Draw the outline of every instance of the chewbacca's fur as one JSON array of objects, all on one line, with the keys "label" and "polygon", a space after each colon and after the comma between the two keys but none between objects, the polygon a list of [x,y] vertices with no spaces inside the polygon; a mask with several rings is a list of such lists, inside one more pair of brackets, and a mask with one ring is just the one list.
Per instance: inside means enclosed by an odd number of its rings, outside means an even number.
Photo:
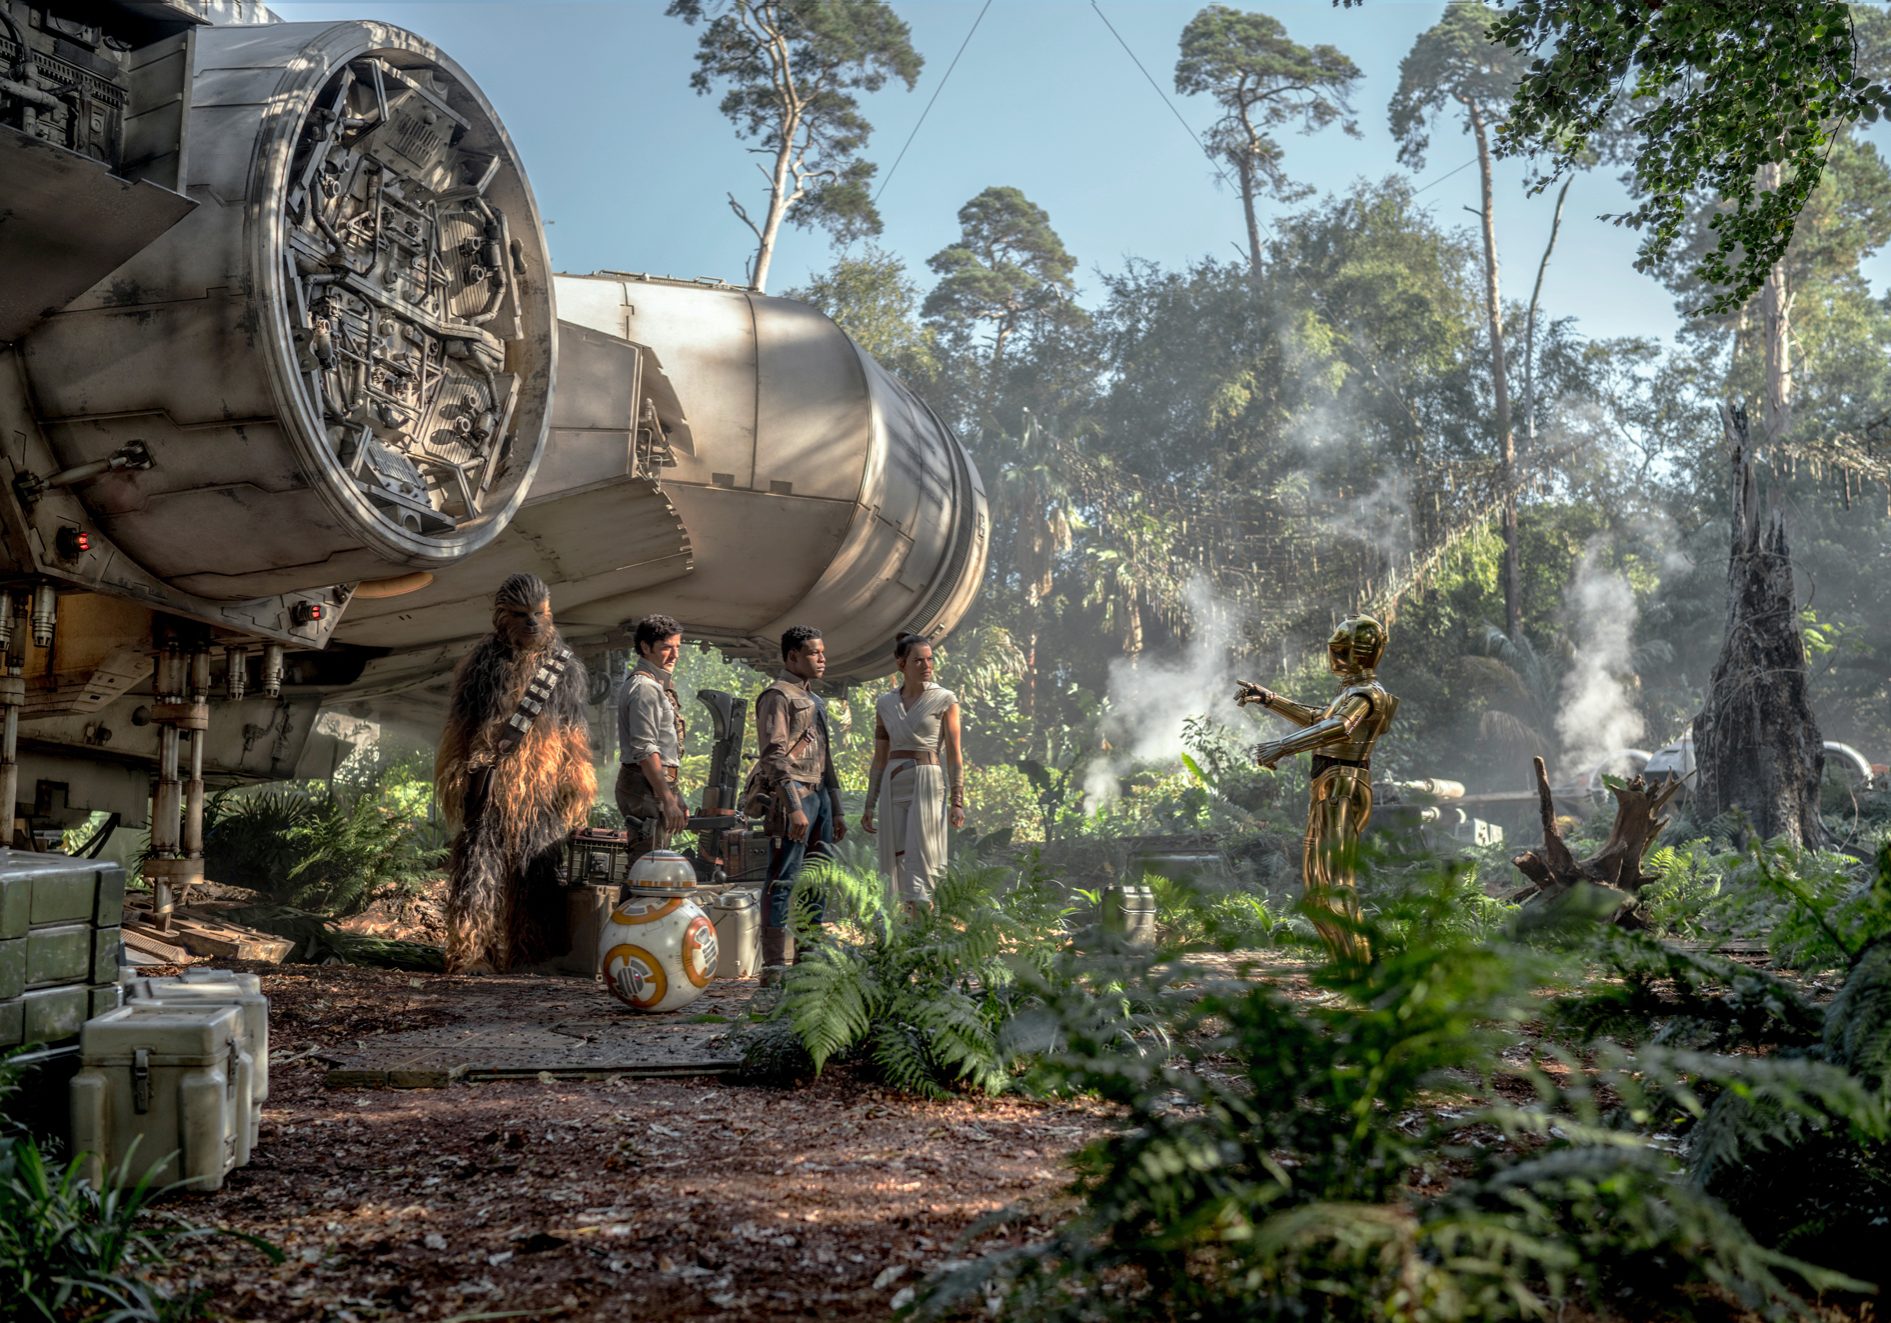
[{"label": "chewbacca's fur", "polygon": [[[497,971],[564,953],[548,949],[548,929],[562,928],[562,915],[548,912],[564,902],[553,890],[553,874],[564,837],[585,823],[597,791],[585,712],[586,678],[575,657],[522,741],[495,757],[499,729],[516,709],[547,648],[562,647],[543,596],[533,611],[539,633],[527,637],[507,614],[508,580],[495,613],[495,631],[474,647],[455,672],[450,712],[436,757],[436,790],[449,824],[464,824],[452,848],[446,967],[457,973],[483,960]],[[476,780],[474,767],[491,765],[490,785],[478,802],[467,802]]]}]

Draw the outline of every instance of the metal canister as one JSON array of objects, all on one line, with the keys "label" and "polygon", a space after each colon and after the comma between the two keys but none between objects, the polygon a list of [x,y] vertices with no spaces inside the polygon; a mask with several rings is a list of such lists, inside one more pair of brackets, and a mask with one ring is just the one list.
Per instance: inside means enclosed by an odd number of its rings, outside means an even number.
[{"label": "metal canister", "polygon": [[672,1011],[692,1003],[707,986],[718,965],[717,931],[697,900],[695,871],[687,859],[673,851],[659,850],[646,853],[631,866],[627,898],[613,910],[598,939],[598,969],[610,994],[635,1010],[657,1012]]},{"label": "metal canister", "polygon": [[728,979],[752,977],[759,971],[760,906],[755,891],[740,887],[730,887],[710,905],[710,911],[717,937],[718,953],[716,977]]},{"label": "metal canister", "polygon": [[1153,889],[1141,883],[1109,883],[1103,890],[1101,898],[1102,925],[1104,932],[1117,942],[1133,948],[1148,949],[1155,946],[1157,913]]}]

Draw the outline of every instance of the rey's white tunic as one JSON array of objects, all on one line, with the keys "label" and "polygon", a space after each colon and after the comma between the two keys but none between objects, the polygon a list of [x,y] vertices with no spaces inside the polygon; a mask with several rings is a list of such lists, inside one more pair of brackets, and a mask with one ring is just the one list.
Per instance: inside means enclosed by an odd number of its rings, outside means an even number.
[{"label": "rey's white tunic", "polygon": [[883,811],[879,837],[882,869],[897,900],[925,904],[931,901],[934,882],[945,867],[947,846],[946,770],[939,764],[944,714],[958,703],[954,693],[929,681],[919,696],[907,707],[898,688],[880,696],[876,715],[889,736],[889,751],[930,753],[934,756],[931,766],[906,758],[890,758],[883,772],[878,799]]}]

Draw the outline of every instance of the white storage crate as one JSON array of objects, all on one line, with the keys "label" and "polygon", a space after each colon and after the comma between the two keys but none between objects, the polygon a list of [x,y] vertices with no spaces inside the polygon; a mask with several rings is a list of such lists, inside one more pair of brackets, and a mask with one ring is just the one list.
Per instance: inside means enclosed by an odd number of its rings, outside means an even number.
[{"label": "white storage crate", "polygon": [[216,1191],[229,1171],[248,1160],[253,1140],[253,1073],[239,1006],[136,1002],[86,1022],[81,1035],[81,1068],[70,1087],[73,1150],[85,1154],[84,1175],[99,1189],[109,1180],[137,1181],[148,1169],[156,1186],[182,1182],[197,1190]]},{"label": "white storage crate", "polygon": [[258,974],[216,969],[189,968],[180,977],[131,979],[126,988],[127,1002],[159,1002],[185,1004],[226,1004],[239,1006],[255,1073],[255,1100],[259,1104],[269,1096],[268,1055],[269,1050],[268,1005]]}]

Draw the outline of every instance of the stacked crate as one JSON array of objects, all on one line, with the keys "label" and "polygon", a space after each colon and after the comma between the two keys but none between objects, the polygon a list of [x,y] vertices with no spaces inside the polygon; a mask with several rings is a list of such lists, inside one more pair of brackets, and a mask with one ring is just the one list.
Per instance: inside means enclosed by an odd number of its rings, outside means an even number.
[{"label": "stacked crate", "polygon": [[86,1020],[116,1008],[120,1001],[119,975],[125,875],[118,864],[16,850],[0,850],[0,1051],[23,1044],[54,1045],[76,1038]]}]

